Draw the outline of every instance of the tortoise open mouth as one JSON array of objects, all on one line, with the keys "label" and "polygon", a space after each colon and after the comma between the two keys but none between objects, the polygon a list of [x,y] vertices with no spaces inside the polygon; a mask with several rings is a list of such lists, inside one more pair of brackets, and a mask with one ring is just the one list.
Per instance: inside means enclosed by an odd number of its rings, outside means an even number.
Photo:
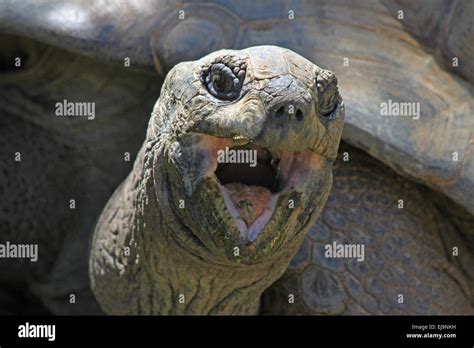
[{"label": "tortoise open mouth", "polygon": [[[279,149],[261,147],[247,140],[242,142],[231,139],[206,136],[206,144],[208,159],[212,165],[213,173],[208,173],[213,176],[219,188],[226,207],[240,231],[241,238],[250,241],[254,241],[273,216],[279,197],[284,193],[295,190],[303,190],[318,159],[318,155],[309,150],[299,152],[295,152]],[[293,208],[290,202],[284,202],[289,210]]]},{"label": "tortoise open mouth", "polygon": [[227,187],[237,186],[233,184],[241,184],[239,186],[255,186],[263,188],[270,192],[275,193],[281,191],[282,183],[282,179],[279,175],[280,168],[281,154],[280,150],[273,150],[265,148],[249,143],[247,145],[228,148],[228,152],[221,152],[223,158],[227,157],[228,161],[218,162],[217,168],[215,173],[221,184]]}]

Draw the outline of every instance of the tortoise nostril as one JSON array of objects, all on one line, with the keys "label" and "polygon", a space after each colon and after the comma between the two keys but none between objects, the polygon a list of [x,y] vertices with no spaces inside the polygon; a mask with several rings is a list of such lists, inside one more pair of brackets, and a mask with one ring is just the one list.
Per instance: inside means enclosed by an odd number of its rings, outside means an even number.
[{"label": "tortoise nostril", "polygon": [[282,106],[275,112],[274,117],[276,118],[280,118],[285,115],[285,110],[284,106]]},{"label": "tortoise nostril", "polygon": [[303,112],[299,109],[298,109],[295,116],[297,117],[295,118],[299,121],[302,121],[303,119]]},{"label": "tortoise nostril", "polygon": [[301,122],[304,118],[304,114],[303,109],[301,105],[295,106],[297,105],[286,103],[275,106],[278,109],[273,113],[273,117],[275,120],[279,119],[283,119],[283,118],[290,122],[295,121]]}]

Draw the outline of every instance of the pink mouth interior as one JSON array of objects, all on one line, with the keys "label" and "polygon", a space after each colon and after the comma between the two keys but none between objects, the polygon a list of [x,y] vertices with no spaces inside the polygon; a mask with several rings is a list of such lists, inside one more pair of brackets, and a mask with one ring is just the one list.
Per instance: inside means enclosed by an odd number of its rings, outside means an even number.
[{"label": "pink mouth interior", "polygon": [[270,190],[262,186],[250,186],[239,183],[230,183],[223,186],[229,193],[231,199],[240,216],[247,225],[251,225],[259,216],[261,216],[267,206],[272,194]]},{"label": "pink mouth interior", "polygon": [[[277,150],[260,147],[253,144],[242,146],[232,139],[221,138],[205,135],[200,145],[203,150],[207,152],[208,158],[210,164],[209,175],[214,175],[218,184],[227,209],[238,227],[242,238],[249,241],[254,241],[258,236],[272,217],[279,196],[282,192],[300,189],[307,181],[310,171],[320,169],[320,157],[309,150],[301,152],[293,152],[282,150]],[[247,163],[233,163],[219,162],[218,152],[224,150],[246,150],[255,151],[256,155],[253,164]]]}]

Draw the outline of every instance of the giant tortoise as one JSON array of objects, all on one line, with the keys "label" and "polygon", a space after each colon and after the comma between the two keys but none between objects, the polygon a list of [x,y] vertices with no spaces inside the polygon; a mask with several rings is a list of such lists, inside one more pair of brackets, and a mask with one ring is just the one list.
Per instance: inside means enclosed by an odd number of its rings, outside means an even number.
[{"label": "giant tortoise", "polygon": [[[162,1],[29,1],[0,1],[0,108],[1,114],[0,313],[121,314],[472,314],[474,294],[474,157],[473,153],[474,3],[470,1],[216,1],[211,3]],[[218,160],[217,153],[255,154],[253,165]]]}]

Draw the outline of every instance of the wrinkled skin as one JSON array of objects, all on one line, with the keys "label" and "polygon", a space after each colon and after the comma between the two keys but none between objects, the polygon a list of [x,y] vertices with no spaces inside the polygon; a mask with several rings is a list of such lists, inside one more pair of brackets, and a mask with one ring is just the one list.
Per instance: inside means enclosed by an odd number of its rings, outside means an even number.
[{"label": "wrinkled skin", "polygon": [[[332,164],[336,156],[343,125],[344,107],[337,90],[337,81],[332,73],[323,70],[291,51],[271,46],[262,46],[239,51],[218,51],[197,61],[178,64],[167,76],[150,120],[146,138],[131,173],[113,195],[104,209],[95,230],[91,248],[90,271],[92,289],[103,310],[111,314],[257,314],[259,307],[260,294],[281,275],[323,208],[332,184]],[[244,142],[281,152],[282,189],[273,195],[267,207],[272,212],[268,220],[246,230],[231,203],[226,202],[226,190],[216,177],[216,151],[226,146],[231,147]],[[213,96],[206,84],[206,77],[212,66],[222,62],[233,70],[236,65],[245,70],[238,96],[232,100],[223,100]]]}]

